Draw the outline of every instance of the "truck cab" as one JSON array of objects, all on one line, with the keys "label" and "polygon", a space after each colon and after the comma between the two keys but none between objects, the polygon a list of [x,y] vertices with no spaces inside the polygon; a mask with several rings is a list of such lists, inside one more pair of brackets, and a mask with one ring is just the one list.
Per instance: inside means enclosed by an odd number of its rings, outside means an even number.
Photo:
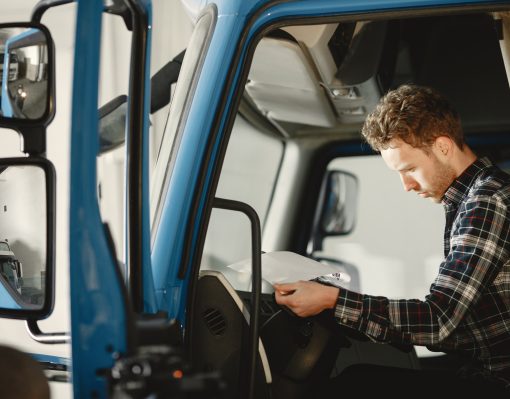
[{"label": "truck cab", "polygon": [[[0,125],[16,133],[0,136],[10,150],[0,159],[0,225],[7,226],[14,253],[22,260],[0,288],[0,312],[4,341],[34,355],[46,368],[55,397],[186,397],[309,398],[318,384],[326,384],[351,365],[365,363],[412,368],[456,368],[459,359],[423,348],[381,344],[335,323],[327,314],[301,320],[274,302],[272,283],[320,277],[357,292],[401,298],[424,298],[443,258],[444,217],[441,207],[402,191],[399,180],[361,138],[360,129],[367,115],[387,91],[406,83],[431,86],[445,94],[460,113],[467,142],[479,156],[488,156],[503,169],[510,169],[509,3],[488,1],[330,1],[183,1],[179,6],[156,0],[39,1],[19,21],[0,26],[0,42],[22,37],[17,52],[38,54],[37,63],[20,63],[18,77],[3,79],[2,85],[23,85],[22,112],[3,112]],[[20,307],[14,291],[23,297],[23,286],[30,299]],[[26,79],[29,65],[37,65],[36,79]],[[6,106],[21,108],[17,93]],[[2,110],[8,94],[2,90]]]},{"label": "truck cab", "polygon": [[0,49],[0,62],[1,66],[0,69],[0,73],[3,77],[4,61],[7,58],[9,58],[9,65],[8,70],[9,68],[8,79],[11,81],[16,79],[17,78],[18,70],[18,58],[15,52],[10,52],[8,57],[4,56],[6,55],[4,51],[4,49]]},{"label": "truck cab", "polygon": [[4,284],[6,280],[9,283],[11,287],[19,292],[21,291],[22,279],[22,271],[21,264],[16,258],[14,254],[11,250],[7,241],[0,241],[0,273],[4,279],[2,281]]}]

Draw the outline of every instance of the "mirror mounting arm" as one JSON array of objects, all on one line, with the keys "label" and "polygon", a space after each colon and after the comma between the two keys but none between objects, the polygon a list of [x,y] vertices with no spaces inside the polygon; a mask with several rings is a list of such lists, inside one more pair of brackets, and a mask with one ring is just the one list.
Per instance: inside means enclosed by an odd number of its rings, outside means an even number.
[{"label": "mirror mounting arm", "polygon": [[[59,6],[75,2],[77,0],[40,0],[34,7],[32,11],[31,20],[33,22],[41,22],[42,16],[48,9]],[[124,4],[123,0],[113,0],[110,5],[105,5],[104,11],[111,14],[118,15],[122,17],[126,26],[129,31],[132,31],[132,26],[131,13],[129,9]]]},{"label": "mirror mounting arm", "polygon": [[31,22],[40,22],[43,15],[48,9],[54,7],[74,2],[74,0],[40,0],[34,7],[32,11]]},{"label": "mirror mounting arm", "polygon": [[31,338],[37,342],[44,344],[67,344],[71,342],[71,337],[69,333],[43,333],[40,329],[38,325],[36,320],[26,320],[26,326],[27,330]]},{"label": "mirror mounting arm", "polygon": [[46,151],[46,128],[43,126],[21,126],[17,128],[23,138],[23,152],[27,154],[32,156],[39,155],[44,155]]}]

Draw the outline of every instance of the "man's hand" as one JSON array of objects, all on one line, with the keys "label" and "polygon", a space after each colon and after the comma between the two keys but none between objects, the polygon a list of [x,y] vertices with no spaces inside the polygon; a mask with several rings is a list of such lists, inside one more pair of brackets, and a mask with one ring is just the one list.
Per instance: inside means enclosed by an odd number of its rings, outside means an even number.
[{"label": "man's hand", "polygon": [[300,317],[306,317],[315,315],[326,309],[334,308],[339,294],[339,288],[320,284],[316,282],[306,281],[297,281],[299,282],[284,284],[274,284],[276,302],[287,307]]}]

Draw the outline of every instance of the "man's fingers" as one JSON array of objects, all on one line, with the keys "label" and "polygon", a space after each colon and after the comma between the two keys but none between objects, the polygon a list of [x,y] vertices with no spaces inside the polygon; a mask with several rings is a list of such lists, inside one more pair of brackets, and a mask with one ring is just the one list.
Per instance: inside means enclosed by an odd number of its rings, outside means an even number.
[{"label": "man's fingers", "polygon": [[288,289],[286,288],[285,290],[276,288],[275,286],[275,299],[278,304],[283,305],[289,305],[291,300],[292,300],[293,295],[292,294],[296,291],[294,290]]},{"label": "man's fingers", "polygon": [[280,305],[287,305],[287,303],[286,303],[288,300],[287,296],[279,294],[278,292],[275,292],[275,298],[276,302]]},{"label": "man's fingers", "polygon": [[286,295],[291,294],[296,291],[298,287],[298,283],[285,283],[283,284],[273,284],[273,288],[281,295]]}]

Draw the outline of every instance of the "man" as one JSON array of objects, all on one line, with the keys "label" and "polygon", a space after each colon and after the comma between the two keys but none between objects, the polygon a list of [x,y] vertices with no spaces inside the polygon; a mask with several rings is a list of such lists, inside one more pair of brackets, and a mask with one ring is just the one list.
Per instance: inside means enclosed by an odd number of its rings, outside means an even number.
[{"label": "man", "polygon": [[50,399],[50,390],[49,385],[43,370],[39,363],[29,355],[23,352],[11,347],[0,345],[0,398],[5,399]]},{"label": "man", "polygon": [[[441,373],[431,374],[386,368],[363,368],[357,381],[354,373],[349,373],[339,386],[355,385],[378,378],[382,385],[396,376],[398,384],[404,384],[399,375],[404,375],[408,388],[425,381],[419,388],[422,393],[502,393],[504,388],[510,391],[510,177],[485,158],[479,159],[464,142],[463,133],[458,115],[443,96],[431,89],[412,85],[404,85],[386,95],[367,119],[362,130],[363,135],[372,148],[380,152],[386,165],[399,174],[405,191],[414,191],[422,197],[444,205],[446,216],[444,257],[437,276],[424,300],[397,300],[360,294],[341,288],[309,281],[274,285],[276,301],[302,317],[312,316],[328,309],[333,309],[335,319],[341,324],[359,331],[376,341],[403,344],[425,345],[433,350],[457,353],[466,357],[468,365],[456,374]],[[371,386],[376,394],[383,387],[365,383],[362,392]],[[448,386],[439,392],[438,383]]]}]

